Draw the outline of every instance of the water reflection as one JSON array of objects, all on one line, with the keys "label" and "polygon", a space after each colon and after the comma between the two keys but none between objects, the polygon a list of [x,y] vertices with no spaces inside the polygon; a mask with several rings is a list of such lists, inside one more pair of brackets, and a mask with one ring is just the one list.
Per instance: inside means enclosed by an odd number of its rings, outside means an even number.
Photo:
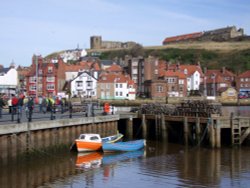
[{"label": "water reflection", "polygon": [[21,188],[32,187],[128,187],[130,186],[137,187],[236,187],[246,187],[250,182],[250,147],[232,148],[223,148],[219,150],[214,150],[203,148],[189,148],[176,144],[166,144],[159,141],[147,141],[146,153],[144,150],[135,152],[121,153],[108,155],[96,152],[92,153],[84,154],[71,153],[67,150],[63,150],[56,153],[49,153],[45,155],[37,155],[27,159],[19,159],[11,160],[6,164],[1,163],[0,183],[1,187],[17,187]]},{"label": "water reflection", "polygon": [[110,153],[104,153],[106,154],[99,152],[81,153],[78,153],[77,156],[76,163],[76,167],[79,169],[85,169],[97,168],[101,166],[101,163],[104,167],[106,165],[110,165],[127,160],[140,157],[145,155],[145,151],[143,150],[140,150],[136,151],[128,152]]}]

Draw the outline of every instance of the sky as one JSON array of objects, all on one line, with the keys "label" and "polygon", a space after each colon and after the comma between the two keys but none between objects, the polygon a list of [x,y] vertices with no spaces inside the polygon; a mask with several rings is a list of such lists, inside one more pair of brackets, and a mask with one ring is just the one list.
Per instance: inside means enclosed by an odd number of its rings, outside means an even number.
[{"label": "sky", "polygon": [[30,66],[33,54],[45,56],[58,51],[79,48],[85,49],[90,48],[90,37],[96,35],[102,36],[102,40],[111,41],[122,41],[120,42],[133,41],[145,46],[149,46],[162,45],[162,41],[167,37],[195,32],[205,31],[234,25],[238,28],[243,28],[245,34],[250,35],[250,0],[2,0],[0,7],[0,64],[8,68],[12,61],[17,66]]}]

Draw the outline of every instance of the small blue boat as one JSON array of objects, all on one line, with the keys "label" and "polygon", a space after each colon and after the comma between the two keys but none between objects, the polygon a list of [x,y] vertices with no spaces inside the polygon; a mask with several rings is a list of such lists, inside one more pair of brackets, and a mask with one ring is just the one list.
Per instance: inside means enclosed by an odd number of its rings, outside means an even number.
[{"label": "small blue boat", "polygon": [[144,139],[140,139],[142,140],[137,140],[124,142],[108,143],[103,143],[102,146],[102,150],[105,152],[119,152],[130,151],[134,151],[139,150],[145,147],[146,143],[146,140]]}]

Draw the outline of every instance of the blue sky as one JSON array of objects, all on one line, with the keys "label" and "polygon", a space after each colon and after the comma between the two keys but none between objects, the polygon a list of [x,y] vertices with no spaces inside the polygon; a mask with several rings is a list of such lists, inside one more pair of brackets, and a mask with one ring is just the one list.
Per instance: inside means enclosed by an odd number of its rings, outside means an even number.
[{"label": "blue sky", "polygon": [[250,35],[250,1],[246,0],[143,0],[2,0],[0,7],[0,64],[8,67],[13,60],[16,65],[30,66],[32,54],[40,54],[44,56],[57,51],[76,48],[78,46],[84,49],[90,47],[89,40],[90,36],[95,35],[101,35],[103,40],[128,41],[134,41],[146,46],[161,45],[165,37],[194,32],[209,30],[234,25],[238,28],[244,28],[245,34]]}]

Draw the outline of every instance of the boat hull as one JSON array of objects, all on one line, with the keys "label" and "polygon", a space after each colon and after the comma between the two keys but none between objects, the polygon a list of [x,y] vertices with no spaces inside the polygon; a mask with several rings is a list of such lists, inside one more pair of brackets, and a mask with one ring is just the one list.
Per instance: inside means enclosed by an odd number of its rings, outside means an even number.
[{"label": "boat hull", "polygon": [[125,142],[109,143],[103,143],[102,148],[104,152],[121,152],[134,151],[139,150],[145,147],[146,143],[146,142],[143,138],[142,140],[138,140]]},{"label": "boat hull", "polygon": [[91,142],[80,140],[76,140],[76,144],[78,152],[96,151],[98,151],[102,149],[102,143],[100,142]]}]

